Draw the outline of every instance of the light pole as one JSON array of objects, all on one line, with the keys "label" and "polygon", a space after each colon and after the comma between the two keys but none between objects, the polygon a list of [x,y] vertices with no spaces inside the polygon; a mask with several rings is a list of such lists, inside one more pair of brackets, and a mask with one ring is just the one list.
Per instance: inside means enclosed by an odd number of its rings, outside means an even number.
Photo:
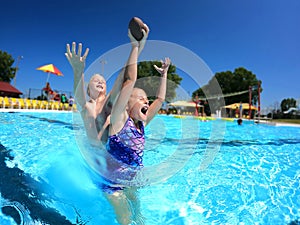
[{"label": "light pole", "polygon": [[16,70],[14,78],[14,85],[12,86],[16,87],[16,80],[18,69],[19,69],[18,66],[20,62],[20,60],[24,58],[23,56],[18,56],[17,59],[16,66]]},{"label": "light pole", "polygon": [[100,75],[104,76],[104,65],[108,63],[107,62],[106,60],[100,60],[100,62],[102,66],[101,71],[102,69],[101,73],[103,73]]}]

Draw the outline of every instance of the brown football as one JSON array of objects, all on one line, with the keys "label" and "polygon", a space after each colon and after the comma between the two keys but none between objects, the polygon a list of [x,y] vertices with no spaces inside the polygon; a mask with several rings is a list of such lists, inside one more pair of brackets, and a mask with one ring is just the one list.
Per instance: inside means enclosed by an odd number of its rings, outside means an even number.
[{"label": "brown football", "polygon": [[128,26],[133,37],[138,41],[139,41],[143,38],[143,34],[142,30],[144,26],[144,25],[143,21],[139,18],[137,17],[133,17],[130,21]]}]

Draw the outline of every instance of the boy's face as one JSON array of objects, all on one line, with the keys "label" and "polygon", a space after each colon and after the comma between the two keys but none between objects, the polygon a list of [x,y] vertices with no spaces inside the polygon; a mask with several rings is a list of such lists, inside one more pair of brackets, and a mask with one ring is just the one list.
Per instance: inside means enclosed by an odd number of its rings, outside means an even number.
[{"label": "boy's face", "polygon": [[106,83],[105,78],[98,74],[95,74],[91,79],[89,83],[89,95],[92,96],[99,96],[101,94],[106,94]]}]

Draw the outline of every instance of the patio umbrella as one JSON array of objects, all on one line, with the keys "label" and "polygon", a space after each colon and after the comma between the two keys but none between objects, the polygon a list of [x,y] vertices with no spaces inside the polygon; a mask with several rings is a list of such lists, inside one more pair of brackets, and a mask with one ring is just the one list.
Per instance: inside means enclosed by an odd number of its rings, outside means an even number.
[{"label": "patio umbrella", "polygon": [[[170,106],[177,107],[194,107],[197,105],[193,102],[189,101],[177,101],[175,102],[167,104]],[[198,107],[203,107],[202,105],[198,105]]]},{"label": "patio umbrella", "polygon": [[197,108],[196,105],[196,103],[191,101],[176,101],[172,103],[167,104],[169,105],[167,106],[172,106],[176,108],[181,107],[182,109],[185,108],[194,108],[195,110],[195,116],[198,116],[198,108],[202,108],[202,115],[204,112],[204,106],[202,105],[197,104]]},{"label": "patio umbrella", "polygon": [[50,74],[53,74],[59,76],[63,76],[62,72],[56,67],[52,64],[49,64],[42,66],[36,69],[39,70],[40,70],[44,72],[47,72],[48,74],[46,82],[47,83],[49,79]]},{"label": "patio umbrella", "polygon": [[[233,104],[225,106],[223,106],[223,108],[234,109],[238,108],[240,107],[240,103],[233,103]],[[249,103],[242,103],[242,109],[246,109],[249,110]],[[252,105],[251,106],[251,110],[258,110],[258,108]]]}]

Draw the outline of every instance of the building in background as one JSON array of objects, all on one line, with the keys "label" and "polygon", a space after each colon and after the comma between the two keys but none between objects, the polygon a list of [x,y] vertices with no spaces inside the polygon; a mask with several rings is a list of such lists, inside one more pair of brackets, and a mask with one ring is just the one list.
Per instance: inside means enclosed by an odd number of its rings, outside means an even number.
[{"label": "building in background", "polygon": [[11,83],[0,81],[0,96],[7,97],[12,97],[19,98],[23,93],[21,92],[10,84]]}]

